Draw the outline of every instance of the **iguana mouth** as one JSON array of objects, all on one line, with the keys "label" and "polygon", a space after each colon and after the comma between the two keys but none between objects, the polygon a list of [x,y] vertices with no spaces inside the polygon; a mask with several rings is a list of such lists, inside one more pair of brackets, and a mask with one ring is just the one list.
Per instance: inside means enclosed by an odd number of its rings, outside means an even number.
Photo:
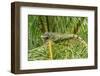
[{"label": "iguana mouth", "polygon": [[41,35],[41,38],[47,38],[48,36]]}]

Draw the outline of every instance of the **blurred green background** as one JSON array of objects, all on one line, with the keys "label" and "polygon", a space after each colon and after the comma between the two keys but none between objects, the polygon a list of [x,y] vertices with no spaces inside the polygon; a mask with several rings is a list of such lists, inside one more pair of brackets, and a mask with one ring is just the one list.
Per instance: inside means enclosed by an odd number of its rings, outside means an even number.
[{"label": "blurred green background", "polygon": [[[55,32],[59,34],[59,33],[66,34],[66,35],[69,34],[75,34],[82,38],[88,45],[88,18],[86,17],[82,17],[66,16],[50,16],[34,15],[28,15],[28,59],[29,61],[34,60],[47,60],[51,59],[49,57],[48,47],[46,43],[42,40],[41,35],[42,35],[46,32],[51,32],[55,33]],[[88,53],[87,46],[86,46],[83,44],[77,39],[68,39],[70,40],[66,40],[58,42],[52,42],[52,52],[54,61],[56,59],[75,59],[86,58],[88,57]]]}]

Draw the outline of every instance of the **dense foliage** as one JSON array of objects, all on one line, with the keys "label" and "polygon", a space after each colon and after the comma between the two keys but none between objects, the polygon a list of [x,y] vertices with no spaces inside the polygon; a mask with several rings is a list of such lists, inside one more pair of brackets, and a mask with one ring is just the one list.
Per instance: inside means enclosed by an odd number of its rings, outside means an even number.
[{"label": "dense foliage", "polygon": [[[87,17],[79,17],[63,16],[39,16],[29,15],[28,18],[28,51],[29,49],[28,54],[28,60],[46,60],[50,59],[49,56],[49,51],[48,42],[44,42],[42,38],[40,37],[46,32],[55,32],[59,34],[59,33],[64,34],[75,34],[82,38],[86,43],[88,42],[87,38],[88,34],[88,21]],[[53,42],[53,40],[51,46],[52,46],[51,50],[52,48],[53,59],[67,59],[86,58],[88,57],[87,46],[86,47],[83,43],[82,44],[80,40],[76,39],[68,39],[70,40],[65,40],[57,42]]]}]

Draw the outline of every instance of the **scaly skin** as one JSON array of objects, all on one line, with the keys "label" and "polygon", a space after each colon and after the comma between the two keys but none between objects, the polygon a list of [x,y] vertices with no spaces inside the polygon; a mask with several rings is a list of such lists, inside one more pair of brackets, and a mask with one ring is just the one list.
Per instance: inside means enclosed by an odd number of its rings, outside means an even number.
[{"label": "scaly skin", "polygon": [[55,42],[61,40],[59,41],[63,40],[76,39],[77,39],[82,43],[87,46],[87,44],[82,38],[75,34],[68,34],[64,33],[64,34],[59,33],[47,32],[45,34],[41,36],[45,42],[46,41],[49,39]]}]

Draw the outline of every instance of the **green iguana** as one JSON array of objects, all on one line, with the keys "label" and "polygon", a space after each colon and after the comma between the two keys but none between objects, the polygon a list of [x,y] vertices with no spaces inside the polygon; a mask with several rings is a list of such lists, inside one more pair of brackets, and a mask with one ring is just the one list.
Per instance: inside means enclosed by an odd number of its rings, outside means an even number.
[{"label": "green iguana", "polygon": [[44,41],[47,41],[49,39],[53,41],[53,42],[66,40],[73,39],[77,39],[82,43],[87,46],[87,44],[82,38],[75,34],[69,34],[63,33],[65,34],[59,33],[47,32],[45,33],[41,36]]}]

